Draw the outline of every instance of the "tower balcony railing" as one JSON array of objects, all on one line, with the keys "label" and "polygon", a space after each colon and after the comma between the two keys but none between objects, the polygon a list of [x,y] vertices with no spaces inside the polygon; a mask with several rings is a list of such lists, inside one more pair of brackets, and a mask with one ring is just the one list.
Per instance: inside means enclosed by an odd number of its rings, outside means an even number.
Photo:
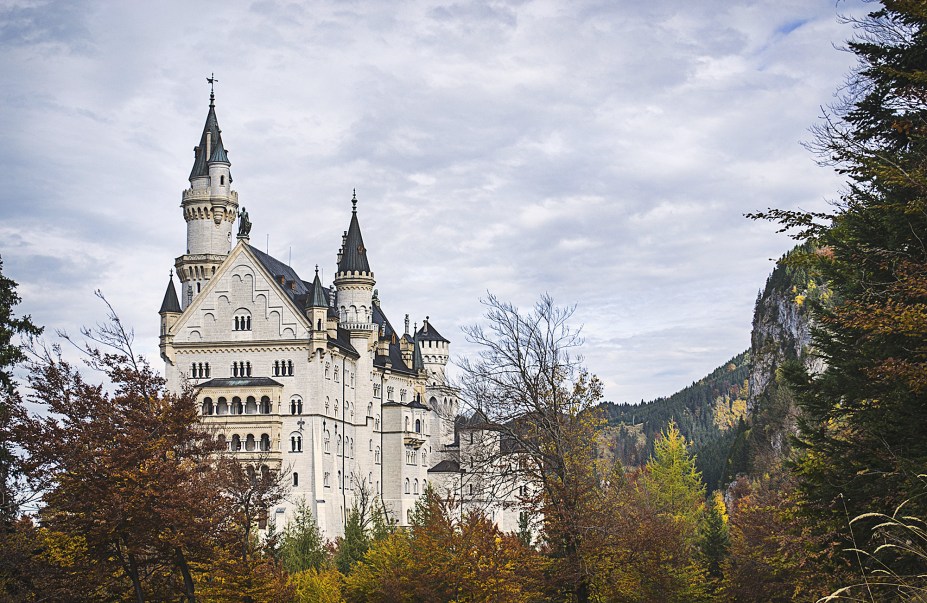
[{"label": "tower balcony railing", "polygon": [[[211,187],[200,189],[187,189],[182,192],[182,202],[193,201],[199,201],[208,200],[215,196]],[[228,195],[231,201],[237,204],[238,200],[238,195],[237,191],[229,190]]]},{"label": "tower balcony railing", "polygon": [[346,330],[371,331],[379,327],[378,325],[368,322],[342,322],[340,326]]}]

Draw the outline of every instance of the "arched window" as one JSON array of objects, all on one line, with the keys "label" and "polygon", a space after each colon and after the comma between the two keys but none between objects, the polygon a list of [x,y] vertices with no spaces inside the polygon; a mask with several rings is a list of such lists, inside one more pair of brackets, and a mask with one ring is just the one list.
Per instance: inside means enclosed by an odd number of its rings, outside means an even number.
[{"label": "arched window", "polygon": [[261,413],[266,414],[271,414],[271,402],[269,396],[262,396],[261,401]]},{"label": "arched window", "polygon": [[323,451],[326,453],[330,453],[330,435],[328,431],[325,431],[324,437],[323,440]]},{"label": "arched window", "polygon": [[220,450],[224,449],[228,451],[229,445],[224,434],[219,434],[217,437],[217,444]]},{"label": "arched window", "polygon": [[374,456],[375,460],[375,464],[380,464],[380,448],[376,446]]},{"label": "arched window", "polygon": [[299,477],[297,472],[293,472],[292,476],[293,478],[292,483],[293,487],[297,487],[299,484]]},{"label": "arched window", "polygon": [[410,494],[410,481],[407,477],[404,483],[404,493],[406,494]]},{"label": "arched window", "polygon": [[280,376],[280,362],[278,361],[274,361],[273,374],[275,376]]},{"label": "arched window", "polygon": [[334,370],[334,381],[336,382],[340,382],[340,376],[339,367],[335,367]]},{"label": "arched window", "polygon": [[367,408],[367,412],[366,416],[370,417],[374,415],[372,415],[372,410],[373,406],[372,402],[369,402]]},{"label": "arched window", "polygon": [[423,466],[427,466],[427,454],[423,449],[422,454],[422,464]]},{"label": "arched window", "polygon": [[246,400],[245,410],[245,414],[257,414],[257,404],[256,399],[252,396],[248,396]]},{"label": "arched window", "polygon": [[330,473],[326,471],[323,475],[323,487],[328,488],[330,488]]},{"label": "arched window", "polygon": [[207,378],[211,377],[210,376],[210,366],[208,362],[206,362],[204,367],[205,371],[204,376]]},{"label": "arched window", "polygon": [[270,451],[270,439],[268,434],[262,434],[260,440],[260,451]]},{"label": "arched window", "polygon": [[417,433],[421,433],[421,420],[416,418],[415,423],[415,432]]},{"label": "arched window", "polygon": [[225,415],[229,414],[229,407],[227,401],[224,397],[219,397],[217,401],[216,412],[217,415]]},{"label": "arched window", "polygon": [[256,445],[255,444],[255,439],[254,435],[249,433],[246,438],[245,446],[245,450],[250,452],[255,450]]},{"label": "arched window", "polygon": [[231,445],[231,449],[236,452],[241,450],[242,446],[241,444],[241,440],[239,435],[236,434],[232,436]]},{"label": "arched window", "polygon": [[419,493],[419,483],[417,478],[413,482],[413,494],[418,495]]},{"label": "arched window", "polygon": [[231,414],[235,415],[239,415],[243,414],[243,407],[240,397],[233,397],[232,405]]},{"label": "arched window", "polygon": [[292,415],[302,415],[302,402],[301,398],[297,397],[292,397],[290,407]]},{"label": "arched window", "polygon": [[251,365],[250,361],[245,363],[246,367],[246,376],[251,376]]},{"label": "arched window", "polygon": [[378,431],[380,430],[380,416],[378,413],[375,417],[374,425],[374,429]]},{"label": "arched window", "polygon": [[251,317],[247,310],[239,310],[234,317],[234,331],[251,331]]},{"label": "arched window", "polygon": [[327,415],[329,412],[330,402],[329,397],[326,397],[325,404],[325,414]]},{"label": "arched window", "polygon": [[294,368],[293,361],[288,359],[287,364],[287,372],[288,376],[293,376],[294,372]]},{"label": "arched window", "polygon": [[373,449],[373,441],[371,438],[369,441],[369,451],[372,451]]},{"label": "arched window", "polygon": [[410,420],[408,416],[406,417],[405,418],[405,431],[407,431],[408,433],[410,426]]},{"label": "arched window", "polygon": [[302,439],[301,434],[297,433],[293,433],[290,438],[291,440],[291,452],[302,452]]},{"label": "arched window", "polygon": [[337,446],[337,454],[341,455],[342,451],[342,437],[339,435],[336,436]]},{"label": "arched window", "polygon": [[339,488],[343,489],[344,486],[342,478],[342,474],[340,470],[337,473]]},{"label": "arched window", "polygon": [[214,408],[212,399],[208,397],[203,399],[202,415],[214,415]]}]

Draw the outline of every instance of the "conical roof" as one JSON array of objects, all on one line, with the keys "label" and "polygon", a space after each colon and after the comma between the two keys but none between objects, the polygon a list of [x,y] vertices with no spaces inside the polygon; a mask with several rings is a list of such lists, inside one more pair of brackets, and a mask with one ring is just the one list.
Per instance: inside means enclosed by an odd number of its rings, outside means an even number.
[{"label": "conical roof", "polygon": [[[209,109],[200,142],[195,151],[195,160],[189,179],[209,176],[208,167],[210,163],[215,162],[229,163],[226,151],[221,139],[221,134],[216,115],[213,95],[211,95]],[[207,156],[207,137],[211,141],[211,147]]]},{"label": "conical roof", "polygon": [[312,294],[310,300],[309,307],[313,307],[328,308],[324,293],[324,289],[321,283],[318,272],[318,267],[316,267],[315,277],[312,286]]},{"label": "conical roof", "polygon": [[172,275],[171,275],[163,300],[159,314],[168,313],[180,313],[182,312],[176,291],[174,285]]},{"label": "conical roof", "polygon": [[357,212],[356,207],[357,203],[356,192],[352,200],[352,218],[345,239],[340,261],[338,263],[338,272],[362,272],[369,273],[370,269],[366,254],[366,248],[364,245],[357,217]]}]

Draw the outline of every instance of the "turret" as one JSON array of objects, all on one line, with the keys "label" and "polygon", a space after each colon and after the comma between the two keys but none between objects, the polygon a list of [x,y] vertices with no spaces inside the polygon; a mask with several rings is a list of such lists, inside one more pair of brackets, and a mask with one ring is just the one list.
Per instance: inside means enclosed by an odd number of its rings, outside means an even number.
[{"label": "turret", "polygon": [[449,357],[449,346],[450,342],[439,333],[430,322],[430,318],[426,317],[422,327],[415,334],[415,341],[417,349],[421,356],[422,367],[435,377],[440,382],[444,381],[445,370]]},{"label": "turret", "polygon": [[310,338],[313,343],[313,348],[320,348],[324,351],[328,336],[328,331],[327,316],[329,311],[329,307],[324,294],[324,290],[319,277],[318,266],[316,266],[315,272],[315,276],[310,294],[307,300],[306,315],[310,322]]},{"label": "turret", "polygon": [[[202,289],[229,252],[231,248],[233,226],[238,215],[238,195],[231,188],[232,179],[228,154],[223,142],[215,111],[215,97],[211,89],[209,109],[199,145],[194,148],[194,164],[189,177],[190,188],[183,192],[181,205],[187,226],[187,240],[186,253],[176,259],[175,264],[181,283],[180,305],[184,309]],[[209,83],[213,83],[214,78],[208,78]]]},{"label": "turret", "polygon": [[173,281],[173,273],[171,272],[168,285],[159,311],[160,317],[160,350],[162,358],[167,362],[173,363],[173,358],[168,358],[168,345],[173,337],[171,330],[179,318],[182,312]]},{"label": "turret", "polygon": [[372,327],[372,308],[373,288],[375,284],[374,274],[370,269],[357,217],[357,199],[355,194],[352,199],[352,215],[349,227],[343,238],[342,246],[338,256],[338,269],[334,279],[334,284],[337,291],[336,306],[342,326],[350,330],[370,331]]}]

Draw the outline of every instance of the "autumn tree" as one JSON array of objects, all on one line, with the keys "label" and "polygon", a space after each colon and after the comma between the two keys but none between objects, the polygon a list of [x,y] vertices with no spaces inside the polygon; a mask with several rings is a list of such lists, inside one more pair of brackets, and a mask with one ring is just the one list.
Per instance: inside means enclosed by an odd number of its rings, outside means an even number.
[{"label": "autumn tree", "polygon": [[211,456],[218,449],[215,441],[200,425],[195,401],[190,392],[174,396],[166,391],[164,380],[132,352],[132,337],[110,308],[109,322],[83,331],[87,341],[81,346],[89,366],[105,373],[106,385],[90,383],[57,349],[36,348],[29,364],[29,401],[44,411],[40,414],[18,413],[16,435],[27,456],[24,465],[41,489],[43,527],[71,538],[81,538],[88,558],[117,578],[134,600],[163,597],[197,600],[191,564],[212,557],[215,530],[223,521],[226,507],[213,478]]},{"label": "autumn tree", "polygon": [[292,574],[311,569],[320,570],[328,560],[328,554],[325,541],[312,514],[311,510],[303,497],[296,501],[292,519],[285,526],[280,542],[279,555],[285,569]]},{"label": "autumn tree", "polygon": [[545,537],[555,564],[550,573],[563,598],[582,602],[589,601],[591,577],[581,555],[586,525],[581,515],[596,481],[590,462],[594,455],[594,433],[601,420],[591,409],[601,398],[601,383],[584,368],[581,357],[575,355],[582,342],[579,331],[568,325],[575,308],[558,307],[549,296],[543,296],[527,313],[491,295],[485,301],[485,323],[464,329],[470,342],[480,347],[475,358],[462,360],[462,397],[473,413],[473,420],[485,439],[468,448],[481,487],[494,489],[485,498],[512,498],[519,484],[530,484],[531,496],[521,498],[523,503],[544,518]]}]

